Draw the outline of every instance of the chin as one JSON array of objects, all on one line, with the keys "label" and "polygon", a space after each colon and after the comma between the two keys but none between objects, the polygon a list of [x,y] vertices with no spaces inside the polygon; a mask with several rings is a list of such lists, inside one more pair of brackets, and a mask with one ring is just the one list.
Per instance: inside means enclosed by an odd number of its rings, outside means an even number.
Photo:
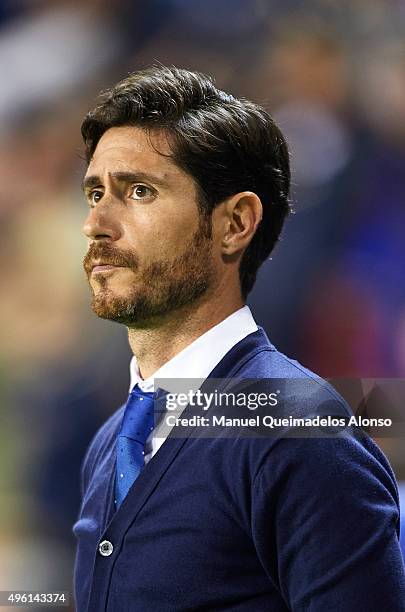
[{"label": "chin", "polygon": [[124,294],[120,295],[119,291],[113,291],[110,289],[102,289],[93,294],[92,307],[93,312],[99,317],[105,319],[129,325],[135,319],[137,319],[136,312],[137,309],[136,304],[138,301],[134,295],[130,297]]}]

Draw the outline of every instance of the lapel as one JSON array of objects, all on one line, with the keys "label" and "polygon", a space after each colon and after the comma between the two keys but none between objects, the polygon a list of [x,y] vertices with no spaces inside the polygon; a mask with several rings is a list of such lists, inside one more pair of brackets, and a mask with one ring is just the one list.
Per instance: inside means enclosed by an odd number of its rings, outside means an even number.
[{"label": "lapel", "polygon": [[[109,480],[110,484],[106,501],[108,506],[106,518],[107,528],[109,532],[116,530],[119,524],[119,530],[126,531],[135,519],[164,474],[181,450],[189,437],[175,438],[170,434],[158,451],[150,460],[138,476],[118,510],[114,509],[114,491],[115,461],[112,462],[112,469]],[[255,332],[250,334],[234,346],[220,361],[203,384],[200,390],[204,391],[210,386],[210,379],[228,379],[239,374],[245,363],[258,353],[264,350],[275,350],[261,327]],[[192,407],[188,404],[183,413],[186,418],[192,411]],[[158,401],[164,401],[163,395]],[[190,433],[194,428],[190,427]]]}]

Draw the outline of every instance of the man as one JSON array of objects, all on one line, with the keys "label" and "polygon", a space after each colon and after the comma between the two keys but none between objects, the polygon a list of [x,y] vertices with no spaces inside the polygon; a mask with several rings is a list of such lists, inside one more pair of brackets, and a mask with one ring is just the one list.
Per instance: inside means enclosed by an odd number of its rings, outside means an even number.
[{"label": "man", "polygon": [[249,611],[404,610],[405,583],[398,539],[398,499],[394,477],[386,458],[366,435],[353,435],[347,428],[333,436],[297,437],[253,435],[221,435],[207,437],[197,430],[186,439],[164,429],[152,407],[155,379],[200,378],[207,384],[213,380],[304,380],[317,388],[300,396],[285,393],[284,411],[311,417],[319,412],[349,416],[349,410],[337,394],[306,369],[278,352],[256,324],[245,302],[259,267],[273,249],[287,213],[290,176],[287,146],[280,131],[263,108],[245,100],[238,100],[216,88],[205,75],[172,68],[159,67],[138,72],[104,93],[81,127],[89,163],[83,185],[90,208],[84,229],[90,245],[84,263],[93,295],[93,309],[98,316],[125,324],[134,356],[131,363],[131,392],[126,406],[115,412],[96,435],[84,459],[82,474],[83,502],[74,530],[79,542],[74,579],[78,611],[135,611],[228,610]]}]

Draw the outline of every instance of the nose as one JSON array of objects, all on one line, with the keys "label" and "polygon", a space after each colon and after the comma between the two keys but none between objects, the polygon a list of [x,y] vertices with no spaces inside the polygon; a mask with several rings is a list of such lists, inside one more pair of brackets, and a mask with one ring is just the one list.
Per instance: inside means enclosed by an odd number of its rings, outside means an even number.
[{"label": "nose", "polygon": [[120,229],[120,225],[118,219],[117,210],[114,211],[114,207],[105,202],[99,202],[95,207],[90,209],[83,226],[83,232],[88,239],[95,240],[106,239],[112,241],[118,240],[121,234]]}]

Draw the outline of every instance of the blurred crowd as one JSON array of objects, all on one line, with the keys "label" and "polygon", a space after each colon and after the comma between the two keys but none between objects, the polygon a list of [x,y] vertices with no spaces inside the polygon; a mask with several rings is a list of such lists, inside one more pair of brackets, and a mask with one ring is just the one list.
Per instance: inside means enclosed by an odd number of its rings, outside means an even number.
[{"label": "blurred crowd", "polygon": [[[398,0],[204,0],[3,0],[0,4],[0,200],[3,263],[0,308],[1,331],[0,382],[2,393],[0,447],[0,588],[70,588],[74,544],[71,528],[78,510],[80,465],[87,443],[100,423],[126,398],[129,355],[124,328],[98,320],[90,311],[89,295],[81,263],[87,245],[80,231],[87,210],[79,187],[85,168],[80,137],[80,123],[99,91],[135,70],[157,62],[211,73],[219,87],[266,105],[290,142],[293,170],[292,214],[272,258],[263,267],[249,301],[255,315],[277,347],[327,377],[405,378],[405,171],[405,2]],[[399,440],[381,440],[399,478],[405,478],[405,453]]]}]

